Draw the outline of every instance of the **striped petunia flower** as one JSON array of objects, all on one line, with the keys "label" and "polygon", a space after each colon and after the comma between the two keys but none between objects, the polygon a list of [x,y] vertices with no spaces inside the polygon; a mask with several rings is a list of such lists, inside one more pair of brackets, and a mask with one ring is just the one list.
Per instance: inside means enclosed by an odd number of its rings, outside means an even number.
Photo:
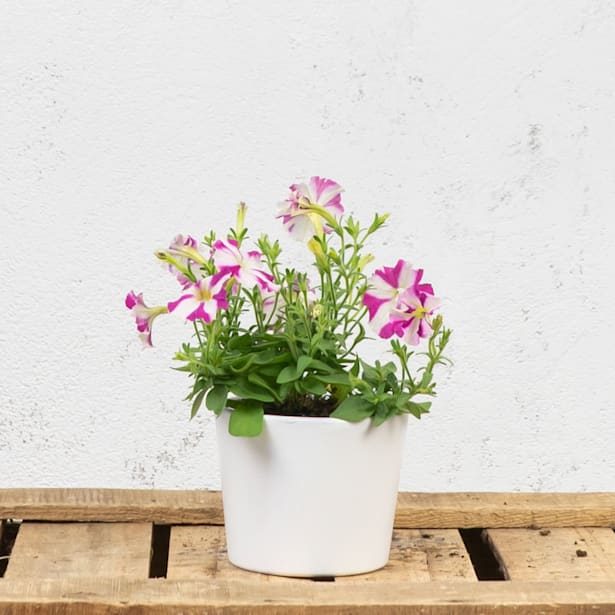
[{"label": "striped petunia flower", "polygon": [[[201,277],[200,266],[206,263],[206,258],[198,251],[198,243],[196,239],[189,235],[177,234],[169,246],[168,250],[156,252],[156,256],[161,260],[168,264],[168,270],[175,276],[182,287],[185,288]],[[191,273],[193,274],[193,278],[187,277]]]},{"label": "striped petunia flower", "polygon": [[152,324],[156,317],[160,315],[168,312],[167,306],[148,307],[144,302],[142,293],[137,294],[132,290],[126,295],[125,302],[126,307],[130,309],[135,318],[137,329],[139,333],[139,337],[146,346],[152,346]]},{"label": "striped petunia flower", "polygon": [[226,286],[229,279],[228,275],[221,273],[216,274],[202,279],[195,283],[190,284],[184,288],[185,293],[175,301],[168,303],[168,312],[175,313],[191,321],[204,320],[207,324],[214,319],[219,310],[228,308]]},{"label": "striped petunia flower", "polygon": [[387,339],[395,335],[402,338],[408,344],[417,345],[421,338],[428,337],[432,331],[430,321],[434,311],[440,306],[440,299],[435,298],[431,284],[422,283],[423,269],[413,269],[409,263],[400,259],[394,267],[384,267],[376,272],[368,281],[368,288],[363,297],[363,303],[368,309],[370,324],[380,337]]},{"label": "striped petunia flower", "polygon": [[330,230],[327,222],[331,223],[342,215],[344,211],[340,195],[343,189],[336,181],[315,176],[306,183],[294,184],[290,186],[291,193],[287,199],[280,204],[280,212],[277,217],[282,219],[283,224],[293,238],[299,241],[306,241],[315,235],[321,236]]},{"label": "striped petunia flower", "polygon": [[262,254],[258,251],[250,251],[243,253],[240,249],[236,240],[230,238],[226,240],[217,240],[213,245],[212,254],[217,270],[221,273],[232,277],[243,286],[250,289],[256,286],[265,291],[274,291],[277,287],[273,281],[273,276],[262,269]]}]

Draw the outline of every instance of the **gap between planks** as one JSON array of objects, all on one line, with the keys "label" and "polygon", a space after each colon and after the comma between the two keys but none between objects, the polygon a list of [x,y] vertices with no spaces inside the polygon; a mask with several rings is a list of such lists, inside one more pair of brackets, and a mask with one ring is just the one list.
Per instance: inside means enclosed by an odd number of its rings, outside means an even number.
[{"label": "gap between planks", "polygon": [[[582,493],[566,494],[522,493],[411,493],[403,492],[399,494],[395,522],[395,527],[408,529],[433,528],[478,528],[579,527],[615,526],[615,493]],[[222,498],[220,492],[210,491],[129,490],[106,489],[0,489],[0,518],[11,518],[53,521],[80,521],[151,522],[169,524],[223,524]]]}]

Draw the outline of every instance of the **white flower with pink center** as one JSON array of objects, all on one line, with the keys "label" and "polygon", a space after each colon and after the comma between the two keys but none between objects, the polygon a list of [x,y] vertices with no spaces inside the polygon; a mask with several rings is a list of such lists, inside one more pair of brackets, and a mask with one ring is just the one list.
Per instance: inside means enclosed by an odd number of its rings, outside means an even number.
[{"label": "white flower with pink center", "polygon": [[434,296],[431,284],[421,283],[423,269],[413,269],[410,264],[400,259],[394,267],[384,267],[373,275],[368,282],[368,289],[364,294],[363,303],[368,309],[370,324],[380,337],[387,339],[395,335],[403,338],[406,343],[417,345],[421,338],[428,337],[432,331],[430,320],[433,313],[440,305],[440,300]]},{"label": "white flower with pink center", "polygon": [[229,279],[227,275],[222,273],[218,273],[213,276],[207,277],[189,285],[185,289],[185,294],[175,301],[168,303],[168,311],[177,314],[189,321],[202,320],[208,323],[214,319],[219,310],[228,308],[227,294],[225,286]]},{"label": "white flower with pink center", "polygon": [[151,338],[152,332],[152,324],[156,317],[160,315],[168,312],[167,306],[148,307],[144,302],[142,293],[137,294],[131,291],[126,295],[125,302],[126,307],[130,309],[135,318],[137,329],[139,333],[139,337],[145,346],[152,346],[152,342]]},{"label": "white flower with pink center", "polygon": [[315,176],[306,183],[294,184],[290,186],[291,193],[288,199],[279,205],[281,210],[277,217],[282,219],[283,224],[293,238],[299,241],[306,241],[315,235],[321,236],[330,230],[327,221],[331,222],[339,218],[344,212],[340,194],[344,190],[336,181]]},{"label": "white flower with pink center", "polygon": [[277,288],[273,281],[273,276],[262,269],[262,254],[257,251],[240,252],[237,240],[230,239],[224,240],[217,240],[213,245],[212,255],[217,269],[221,273],[232,277],[243,286],[250,289],[256,286],[265,291],[273,291]]}]

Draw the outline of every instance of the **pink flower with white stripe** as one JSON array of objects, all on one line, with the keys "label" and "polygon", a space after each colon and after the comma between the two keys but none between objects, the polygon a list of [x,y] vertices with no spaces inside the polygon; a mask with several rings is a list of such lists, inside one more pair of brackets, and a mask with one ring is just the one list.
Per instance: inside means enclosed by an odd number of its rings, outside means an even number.
[{"label": "pink flower with white stripe", "polygon": [[368,309],[370,323],[380,337],[387,339],[395,335],[412,345],[417,345],[421,338],[431,336],[432,328],[430,322],[432,314],[440,305],[440,300],[434,296],[433,288],[430,284],[422,283],[423,269],[413,269],[410,264],[399,259],[394,267],[384,267],[373,275],[368,282],[368,289],[364,294],[363,303]]},{"label": "pink flower with white stripe", "polygon": [[168,312],[167,306],[158,306],[150,308],[144,302],[142,293],[137,294],[131,291],[126,295],[125,302],[126,307],[130,309],[135,318],[137,329],[139,333],[139,337],[145,346],[152,346],[151,333],[152,335],[152,324],[156,317],[160,315]]},{"label": "pink flower with white stripe", "polygon": [[185,271],[191,271],[197,279],[201,276],[199,267],[207,261],[198,250],[198,241],[188,234],[185,238],[182,234],[178,234],[173,240],[169,247],[168,251],[159,252],[157,257],[161,258],[167,262],[169,271],[174,274],[181,285],[184,289],[194,281],[186,275]]},{"label": "pink flower with white stripe", "polygon": [[257,285],[261,290],[274,291],[277,287],[273,282],[273,276],[262,269],[262,254],[258,251],[241,252],[236,240],[230,238],[226,240],[217,240],[213,245],[212,253],[215,265],[219,272],[232,277],[243,286],[250,289]]},{"label": "pink flower with white stripe", "polygon": [[191,321],[202,320],[208,323],[215,319],[216,315],[219,310],[228,308],[227,294],[225,286],[229,279],[227,275],[222,273],[218,273],[202,279],[195,283],[192,283],[185,288],[185,294],[175,301],[168,303],[168,312],[175,313]]},{"label": "pink flower with white stripe", "polygon": [[306,183],[294,184],[290,186],[291,193],[288,199],[279,205],[281,210],[277,217],[282,219],[283,224],[293,238],[299,241],[306,241],[315,235],[321,236],[331,230],[327,223],[332,224],[343,214],[344,210],[340,195],[343,189],[336,181],[315,176]]}]

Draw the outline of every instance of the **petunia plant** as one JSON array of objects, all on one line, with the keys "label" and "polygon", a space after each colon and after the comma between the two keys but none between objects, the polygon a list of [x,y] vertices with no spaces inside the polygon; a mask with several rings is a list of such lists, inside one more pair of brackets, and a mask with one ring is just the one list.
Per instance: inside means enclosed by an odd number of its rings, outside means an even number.
[{"label": "petunia plant", "polygon": [[[329,179],[313,177],[307,183],[291,184],[289,197],[281,204],[277,217],[291,237],[304,243],[314,259],[310,275],[282,263],[280,243],[262,234],[251,247],[245,222],[246,206],[240,203],[236,226],[220,238],[211,230],[200,243],[191,236],[177,235],[167,250],[155,252],[181,286],[177,297],[163,305],[148,308],[141,293],[128,292],[125,303],[135,318],[138,332],[145,345],[152,346],[152,323],[159,315],[172,314],[190,322],[193,335],[174,356],[193,381],[189,396],[194,417],[203,403],[218,416],[227,407],[232,409],[228,431],[237,436],[256,436],[261,432],[264,414],[300,416],[329,416],[354,422],[370,418],[376,426],[398,413],[409,413],[419,418],[432,404],[424,399],[435,395],[434,367],[447,362],[443,354],[451,333],[437,312],[441,304],[431,285],[423,281],[423,271],[400,259],[392,266],[382,266],[369,277],[365,270],[375,257],[365,251],[365,242],[385,224],[388,216],[376,214],[367,227],[351,216],[344,217],[340,185]],[[379,337],[388,340],[393,361],[370,363],[358,353],[367,337],[367,322]]]}]

